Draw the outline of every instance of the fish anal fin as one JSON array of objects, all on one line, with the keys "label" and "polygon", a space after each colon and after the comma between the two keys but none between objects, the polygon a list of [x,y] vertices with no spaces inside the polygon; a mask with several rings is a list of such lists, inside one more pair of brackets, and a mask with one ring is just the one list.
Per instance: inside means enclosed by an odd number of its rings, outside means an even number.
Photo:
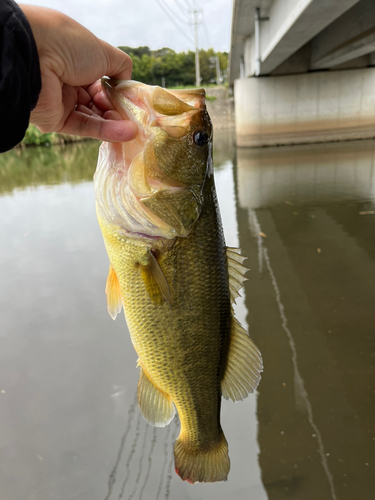
[{"label": "fish anal fin", "polygon": [[231,302],[235,302],[240,295],[239,291],[243,288],[243,283],[248,279],[244,276],[249,269],[242,263],[248,258],[241,255],[241,249],[235,248],[227,247],[227,263],[228,267],[229,283]]},{"label": "fish anal fin", "polygon": [[122,308],[122,299],[120,286],[118,278],[111,264],[109,270],[107,279],[105,292],[107,296],[107,305],[108,311],[113,320],[115,320],[118,313],[120,313]]},{"label": "fish anal fin", "polygon": [[160,266],[155,256],[150,252],[147,260],[147,264],[143,265],[141,263],[141,271],[143,280],[148,294],[151,300],[156,303],[161,304],[165,301],[171,305],[171,296],[168,283]]},{"label": "fish anal fin", "polygon": [[155,385],[146,374],[141,365],[140,366],[140,377],[138,385],[138,403],[141,413],[148,423],[157,427],[163,427],[169,424],[173,418],[175,413],[175,407],[170,397],[159,389]]},{"label": "fish anal fin", "polygon": [[232,310],[232,324],[227,362],[223,378],[221,382],[221,388],[223,397],[235,401],[239,401],[244,399],[255,390],[258,385],[260,379],[260,375],[263,370],[263,366],[261,353],[249,337],[246,331],[234,316]]}]

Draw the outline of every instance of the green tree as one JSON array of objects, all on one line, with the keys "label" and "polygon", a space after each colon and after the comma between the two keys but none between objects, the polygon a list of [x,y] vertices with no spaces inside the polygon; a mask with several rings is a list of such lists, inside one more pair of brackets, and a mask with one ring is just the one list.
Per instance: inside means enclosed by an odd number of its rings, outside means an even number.
[{"label": "green tree", "polygon": [[156,84],[155,78],[153,72],[155,62],[154,57],[146,54],[143,54],[141,57],[137,56],[132,56],[133,65],[133,69],[132,78],[135,80],[150,84]]},{"label": "green tree", "polygon": [[199,51],[200,67],[201,82],[204,86],[204,84],[216,83],[216,54],[212,48],[205,51],[203,49]]},{"label": "green tree", "polygon": [[151,55],[151,51],[148,46],[142,46],[137,48],[133,48],[126,46],[117,47],[131,56],[135,55],[140,58],[144,55],[152,56]]},{"label": "green tree", "polygon": [[[179,85],[184,86],[194,86],[195,82],[195,53],[192,51],[177,53],[171,49],[166,47],[153,51],[146,46],[135,48],[124,46],[118,47],[129,54],[133,61],[133,79],[145,83],[153,85],[161,85],[164,78],[167,87]],[[203,86],[212,83],[216,83],[216,57],[219,57],[219,63],[221,71],[225,77],[228,59],[228,54],[225,52],[216,52],[211,48],[206,51],[202,49],[199,53],[200,62],[201,82]]]}]

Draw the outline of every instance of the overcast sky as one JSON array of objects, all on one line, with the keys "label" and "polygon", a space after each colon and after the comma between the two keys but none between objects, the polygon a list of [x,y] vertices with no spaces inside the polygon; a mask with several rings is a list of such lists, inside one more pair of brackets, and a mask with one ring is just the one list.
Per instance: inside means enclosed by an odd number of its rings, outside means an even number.
[{"label": "overcast sky", "polygon": [[[195,50],[194,39],[194,29],[187,24],[182,24],[177,18],[188,21],[187,17],[188,5],[196,1],[197,8],[204,11],[198,16],[202,23],[199,27],[199,32],[200,47],[206,48],[212,47],[217,51],[229,51],[231,12],[232,0],[206,0],[202,2],[198,0],[23,0],[18,3],[40,5],[56,9],[70,16],[85,26],[97,36],[116,46],[121,45],[136,47],[146,45],[153,49],[169,47],[177,51]],[[180,28],[177,28],[158,4],[163,3],[176,13],[173,18]],[[191,38],[190,43],[186,37]]]}]

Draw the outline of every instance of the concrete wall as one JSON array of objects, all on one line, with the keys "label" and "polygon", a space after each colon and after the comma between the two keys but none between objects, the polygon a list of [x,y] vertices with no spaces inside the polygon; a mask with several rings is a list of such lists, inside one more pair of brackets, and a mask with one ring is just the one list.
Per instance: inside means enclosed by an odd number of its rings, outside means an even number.
[{"label": "concrete wall", "polygon": [[328,71],[288,76],[262,77],[236,80],[234,88],[236,126],[236,141],[238,146],[248,147],[336,141],[375,137],[375,67],[355,70]]},{"label": "concrete wall", "polygon": [[375,50],[375,6],[373,0],[362,0],[355,5],[321,32],[312,40],[311,47],[311,58],[310,69],[319,69],[333,67],[372,52]]},{"label": "concrete wall", "polygon": [[248,38],[247,38],[244,44],[244,67],[245,77],[253,76],[255,73],[255,54],[254,37],[250,37]]}]

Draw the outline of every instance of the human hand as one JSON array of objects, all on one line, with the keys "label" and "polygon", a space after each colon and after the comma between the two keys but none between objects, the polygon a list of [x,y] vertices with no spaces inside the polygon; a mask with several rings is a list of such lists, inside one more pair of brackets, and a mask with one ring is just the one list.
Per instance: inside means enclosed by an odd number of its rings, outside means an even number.
[{"label": "human hand", "polygon": [[109,76],[118,79],[131,79],[132,63],[130,57],[118,49],[99,39],[77,22],[62,13],[50,9],[28,5],[20,5],[31,26],[38,50],[42,81],[42,88],[37,105],[31,113],[30,121],[42,132],[57,132],[90,137],[106,141],[125,142],[133,139],[137,134],[137,127],[133,122],[125,120],[115,111],[108,98],[102,90],[99,78]]}]

